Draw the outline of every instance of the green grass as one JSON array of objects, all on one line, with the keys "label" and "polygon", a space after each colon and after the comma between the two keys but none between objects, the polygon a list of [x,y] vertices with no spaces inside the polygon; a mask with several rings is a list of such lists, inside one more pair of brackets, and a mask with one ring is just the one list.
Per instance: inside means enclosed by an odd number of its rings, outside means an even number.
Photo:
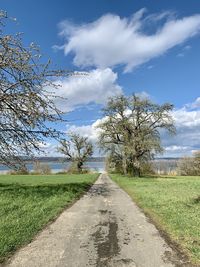
[{"label": "green grass", "polygon": [[30,242],[37,232],[43,228],[47,223],[55,218],[66,207],[83,194],[96,179],[98,175],[96,174],[70,175],[45,175],[41,176],[37,175],[0,175],[0,262],[4,261],[9,255],[19,247]]},{"label": "green grass", "polygon": [[200,198],[198,201],[197,197],[200,196],[200,177],[178,177],[156,178],[130,178],[118,175],[111,175],[112,179],[122,187],[154,221],[161,229],[168,233],[172,240],[176,241],[190,258],[196,263],[200,263]]}]

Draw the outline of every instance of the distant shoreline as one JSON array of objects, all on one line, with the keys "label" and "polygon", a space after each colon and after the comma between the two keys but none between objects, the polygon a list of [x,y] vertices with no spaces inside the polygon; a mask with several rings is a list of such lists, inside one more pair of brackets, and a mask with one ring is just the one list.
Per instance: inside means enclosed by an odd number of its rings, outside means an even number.
[{"label": "distant shoreline", "polygon": [[[27,163],[33,163],[37,161],[42,162],[46,162],[50,163],[57,162],[70,162],[70,160],[69,160],[64,157],[35,157],[33,158],[21,158]],[[90,157],[87,162],[105,162],[106,158],[107,157]],[[155,161],[160,160],[162,161],[167,160],[171,161],[172,160],[178,160],[182,158],[180,157],[158,157],[152,160]],[[0,165],[4,165],[1,163],[0,161]]]},{"label": "distant shoreline", "polygon": [[[52,173],[61,172],[59,171],[64,171],[68,170],[71,164],[71,162],[67,161],[64,162],[60,160],[55,161],[45,160],[46,161],[38,160],[38,159],[34,161],[25,161],[26,166],[29,171],[32,172],[34,169],[34,164],[37,160],[38,161],[41,163],[48,165],[50,168]],[[91,170],[97,170],[101,171],[105,169],[105,161],[101,160],[97,161],[93,161],[89,160],[84,164],[84,168]],[[12,168],[10,168],[4,165],[0,164],[0,174],[4,174],[9,172],[12,171]]]}]

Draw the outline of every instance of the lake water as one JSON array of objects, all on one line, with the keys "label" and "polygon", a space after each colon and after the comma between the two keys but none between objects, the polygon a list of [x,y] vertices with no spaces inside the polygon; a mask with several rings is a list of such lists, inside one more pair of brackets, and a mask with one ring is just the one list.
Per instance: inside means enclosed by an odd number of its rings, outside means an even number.
[{"label": "lake water", "polygon": [[[165,160],[167,159],[156,159],[151,163],[153,163],[154,169],[156,173],[161,174],[168,174],[176,171],[178,159]],[[68,169],[71,163],[69,162],[64,162],[66,163],[60,162],[48,162],[49,167],[50,166],[52,173],[60,172]],[[97,161],[99,162],[86,162],[84,168],[86,168],[93,171],[102,172],[105,170],[105,162],[101,161]],[[10,169],[5,166],[1,165],[0,166],[0,174],[4,174],[10,171]],[[28,170],[31,171],[33,170],[33,164],[29,163],[27,166]],[[47,164],[47,162],[43,163],[46,164]]]},{"label": "lake water", "polygon": [[[69,162],[64,162],[66,163],[60,162],[48,162],[48,164],[50,167],[52,171],[52,173],[60,172],[68,169],[71,163]],[[105,170],[105,163],[101,161],[102,162],[86,162],[84,166],[84,168],[88,169],[93,171],[102,172]],[[5,174],[11,170],[7,167],[3,165],[0,165],[0,174]],[[28,162],[27,167],[29,171],[33,171],[33,164]],[[46,162],[43,164],[47,164],[47,162]]]}]

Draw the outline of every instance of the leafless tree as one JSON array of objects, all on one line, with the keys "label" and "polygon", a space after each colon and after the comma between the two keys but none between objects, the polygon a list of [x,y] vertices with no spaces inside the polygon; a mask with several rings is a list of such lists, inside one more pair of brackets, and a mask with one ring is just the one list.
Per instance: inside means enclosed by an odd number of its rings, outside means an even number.
[{"label": "leafless tree", "polygon": [[83,137],[78,134],[74,133],[70,133],[69,135],[70,139],[68,140],[61,140],[60,142],[60,146],[58,147],[58,151],[64,155],[66,156],[66,158],[76,165],[76,171],[80,172],[81,174],[83,165],[87,160],[93,153],[93,146],[91,142],[90,141],[89,142],[87,137]]}]

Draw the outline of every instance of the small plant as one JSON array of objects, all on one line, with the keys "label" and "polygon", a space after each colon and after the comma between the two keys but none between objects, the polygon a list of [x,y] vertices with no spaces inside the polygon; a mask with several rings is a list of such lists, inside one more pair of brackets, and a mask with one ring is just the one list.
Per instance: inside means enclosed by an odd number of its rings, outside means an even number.
[{"label": "small plant", "polygon": [[199,203],[200,205],[200,195],[198,196],[195,198],[194,197],[194,202],[197,203]]},{"label": "small plant", "polygon": [[144,175],[154,175],[155,173],[154,167],[151,161],[147,161],[149,162],[143,162],[141,165],[141,174]]},{"label": "small plant", "polygon": [[77,162],[76,161],[72,162],[72,163],[67,171],[67,173],[74,174],[81,174],[79,173],[84,174],[89,173],[89,170],[85,168],[82,168],[81,171],[78,169],[77,168]]},{"label": "small plant", "polygon": [[20,166],[22,165],[20,165],[18,168],[18,169],[10,171],[9,174],[14,175],[25,175],[29,174],[29,171],[25,165]]},{"label": "small plant", "polygon": [[51,166],[50,168],[49,164],[45,164],[47,163],[43,164],[45,163],[41,164],[41,174],[45,174],[43,175],[47,174],[51,174],[52,173]]},{"label": "small plant", "polygon": [[56,175],[65,174],[67,174],[67,171],[65,170],[61,170],[63,171],[56,172]]}]

